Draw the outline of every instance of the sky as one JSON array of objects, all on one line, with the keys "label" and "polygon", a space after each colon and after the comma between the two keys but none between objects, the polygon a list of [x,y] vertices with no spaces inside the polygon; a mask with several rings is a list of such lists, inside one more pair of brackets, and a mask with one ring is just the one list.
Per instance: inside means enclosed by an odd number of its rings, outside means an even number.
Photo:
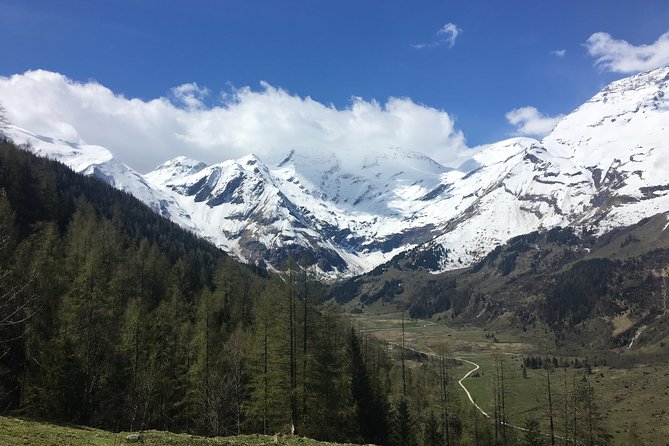
[{"label": "sky", "polygon": [[292,148],[361,151],[396,147],[424,152],[444,164],[455,166],[470,155],[470,148],[519,135],[542,138],[556,122],[613,80],[669,63],[669,3],[665,0],[565,0],[559,1],[521,0],[262,0],[0,0],[0,100],[13,124],[50,136],[105,146],[134,168],[144,172],[181,153],[212,162],[253,153],[266,156]]}]

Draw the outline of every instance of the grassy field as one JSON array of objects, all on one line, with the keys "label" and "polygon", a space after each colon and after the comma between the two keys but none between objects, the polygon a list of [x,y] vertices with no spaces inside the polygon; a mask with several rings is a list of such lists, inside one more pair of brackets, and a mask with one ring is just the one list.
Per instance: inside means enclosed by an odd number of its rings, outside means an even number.
[{"label": "grassy field", "polygon": [[[527,369],[527,378],[523,377],[522,362],[526,355],[542,355],[551,349],[551,334],[544,326],[535,326],[526,331],[505,328],[483,330],[470,326],[453,326],[421,320],[405,321],[405,342],[408,347],[430,353],[444,346],[452,357],[467,359],[480,365],[480,369],[464,382],[478,405],[488,413],[492,413],[493,399],[493,380],[498,362],[503,361],[505,380],[507,419],[513,424],[522,426],[528,416],[539,417],[547,430],[546,374],[544,370]],[[627,357],[626,367],[597,366],[588,377],[595,389],[600,404],[606,414],[609,430],[614,436],[613,445],[630,445],[631,431],[636,431],[645,446],[666,445],[669,437],[669,365],[664,361],[654,361],[652,355],[630,352],[607,353]],[[401,341],[401,321],[399,313],[355,315],[356,324],[365,332],[387,341],[397,343]],[[556,419],[556,434],[561,435],[563,430],[564,394],[565,369],[559,368],[550,375]],[[572,387],[574,378],[581,379],[586,369],[567,367],[566,374],[568,391]],[[463,362],[451,372],[458,379],[472,369],[471,365]],[[460,389],[462,402],[468,402],[464,393]]]},{"label": "grassy field", "polygon": [[334,443],[321,442],[300,437],[279,437],[255,435],[209,438],[155,431],[145,431],[140,433],[140,441],[135,443],[126,442],[127,432],[116,433],[83,427],[57,425],[6,417],[0,417],[0,445],[7,446],[116,446],[132,444],[140,444],[144,446],[199,446],[210,445],[233,446],[263,446],[267,445],[302,446],[321,446],[334,445]]}]

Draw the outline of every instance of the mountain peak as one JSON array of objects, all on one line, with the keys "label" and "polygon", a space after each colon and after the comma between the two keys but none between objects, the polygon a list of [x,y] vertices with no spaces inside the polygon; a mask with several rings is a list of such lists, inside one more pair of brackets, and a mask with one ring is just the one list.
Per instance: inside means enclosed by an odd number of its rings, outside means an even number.
[{"label": "mountain peak", "polygon": [[178,156],[156,167],[154,170],[144,175],[145,178],[151,183],[158,185],[164,185],[171,182],[172,180],[192,175],[209,166],[207,164],[186,156]]},{"label": "mountain peak", "polygon": [[198,171],[208,166],[206,163],[196,160],[187,156],[182,155],[169,160],[158,166],[154,170],[181,169],[190,169]]},{"label": "mountain peak", "polygon": [[[135,175],[103,148],[66,143],[32,135],[38,152],[59,159],[79,171],[96,176],[131,193],[181,225],[187,227],[248,262],[262,261],[280,269],[288,256],[311,258],[315,267],[330,277],[363,273],[413,248],[432,250],[434,269],[456,269],[473,263],[513,236],[557,226],[589,227],[601,232],[613,227],[629,225],[645,217],[669,210],[669,186],[665,172],[669,171],[669,66],[611,83],[576,110],[563,118],[543,141],[520,137],[494,143],[472,152],[472,158],[456,170],[445,167],[424,154],[393,147],[380,150],[355,151],[349,148],[325,151],[300,149],[287,151],[265,161],[252,154],[210,165],[180,155],[143,176]],[[94,170],[78,168],[93,163]]]}]

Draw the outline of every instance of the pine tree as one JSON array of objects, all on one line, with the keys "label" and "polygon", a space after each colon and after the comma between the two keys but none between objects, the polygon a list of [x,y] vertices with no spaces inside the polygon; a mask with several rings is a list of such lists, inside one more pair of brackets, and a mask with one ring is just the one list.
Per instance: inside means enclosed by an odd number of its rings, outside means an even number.
[{"label": "pine tree", "polygon": [[351,328],[349,343],[351,362],[351,393],[356,406],[356,415],[359,432],[365,442],[383,444],[387,434],[387,411],[385,403],[382,399],[376,392],[370,377],[365,363],[363,357],[358,336],[355,329]]},{"label": "pine tree", "polygon": [[225,385],[222,373],[223,361],[223,350],[222,341],[225,329],[222,323],[222,302],[216,299],[210,291],[205,289],[199,298],[193,342],[193,361],[190,372],[192,381],[191,388],[197,410],[198,424],[201,431],[210,435],[220,435],[224,429],[224,415]]},{"label": "pine tree", "polygon": [[405,397],[400,399],[393,417],[392,434],[393,444],[396,446],[416,446],[417,444],[414,422],[411,416],[408,403]]},{"label": "pine tree", "polygon": [[[96,397],[103,386],[109,368],[107,362],[112,356],[112,347],[116,342],[114,335],[118,331],[113,329],[112,315],[113,309],[104,265],[105,261],[103,243],[105,236],[93,211],[89,206],[82,205],[82,209],[76,213],[68,229],[67,236],[67,261],[71,285],[59,309],[59,336],[63,338],[64,344],[73,347],[74,365],[80,367],[80,373],[75,374],[82,378],[78,393],[72,397],[80,401],[81,411],[77,420],[82,423],[88,423],[92,421],[99,403]],[[107,336],[99,336],[103,332]]]},{"label": "pine tree", "polygon": [[244,404],[248,397],[248,373],[245,355],[248,348],[248,342],[246,333],[239,328],[229,336],[225,343],[223,350],[224,367],[222,371],[222,376],[224,376],[224,407],[227,408],[226,419],[230,421],[229,426],[232,427],[225,432],[228,434],[233,434],[240,435],[243,431],[245,425],[244,408]]},{"label": "pine tree", "polygon": [[575,417],[576,422],[575,429],[575,440],[588,446],[602,446],[610,443],[611,437],[605,426],[605,418],[597,400],[594,388],[590,383],[585,375],[577,384],[575,396],[576,400],[575,409],[577,415]]},{"label": "pine tree", "polygon": [[442,446],[445,444],[443,434],[439,428],[439,423],[434,413],[430,413],[425,423],[424,430],[423,439],[424,437],[423,444],[426,446]]},{"label": "pine tree", "polygon": [[310,409],[305,425],[305,434],[316,438],[342,442],[356,439],[358,435],[358,428],[355,416],[353,398],[351,392],[351,378],[349,374],[351,368],[350,357],[347,346],[348,342],[348,334],[345,327],[345,322],[340,313],[340,309],[332,305],[328,305],[323,310],[317,323],[311,331],[313,340],[313,355],[310,359],[308,379]]},{"label": "pine tree", "polygon": [[140,301],[136,298],[129,301],[124,316],[122,331],[122,335],[121,350],[126,358],[130,379],[128,389],[126,408],[129,426],[129,430],[142,429],[146,426],[142,411],[142,402],[148,398],[144,391],[145,387],[143,381],[144,374],[142,368],[146,365],[143,348],[144,342],[144,329],[142,322],[144,316]]},{"label": "pine tree", "polygon": [[447,367],[446,349],[442,346],[437,357],[440,394],[441,416],[441,423],[443,427],[443,444],[447,445],[451,445],[450,436],[450,428],[449,430],[450,420],[448,407],[449,403],[449,388],[448,390],[449,379]]},{"label": "pine tree", "polygon": [[284,431],[290,423],[290,386],[289,361],[286,360],[289,345],[287,337],[285,308],[274,291],[277,286],[270,286],[263,291],[256,306],[256,314],[253,333],[252,345],[248,361],[250,370],[250,399],[246,406],[246,412],[249,418],[256,420],[255,430],[265,433]]},{"label": "pine tree", "polygon": [[524,443],[525,446],[544,446],[545,444],[544,438],[540,430],[540,425],[539,421],[535,418],[527,418],[525,422]]}]

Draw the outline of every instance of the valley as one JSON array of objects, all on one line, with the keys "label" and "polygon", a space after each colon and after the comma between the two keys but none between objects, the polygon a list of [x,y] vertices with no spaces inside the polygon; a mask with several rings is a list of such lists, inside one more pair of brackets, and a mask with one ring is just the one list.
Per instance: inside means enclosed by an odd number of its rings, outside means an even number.
[{"label": "valley", "polygon": [[451,1],[447,2],[209,0],[188,2],[0,0],[2,47],[0,62],[0,446],[98,445],[355,446],[669,446],[669,3],[665,0],[554,2]]},{"label": "valley", "polygon": [[[450,370],[453,389],[461,383],[469,393],[478,410],[492,416],[494,409],[494,377],[501,361],[505,372],[506,418],[509,425],[524,429],[526,418],[533,417],[539,418],[542,433],[547,435],[549,431],[546,372],[542,367],[522,369],[527,357],[557,358],[559,365],[551,370],[553,409],[557,444],[562,444],[564,436],[565,384],[568,395],[567,412],[571,410],[571,393],[575,382],[586,377],[593,387],[615,445],[643,444],[648,445],[664,445],[669,426],[669,352],[640,348],[593,351],[586,358],[564,350],[559,351],[547,347],[549,340],[544,328],[529,332],[506,327],[491,331],[472,326],[454,326],[446,323],[429,320],[412,319],[405,321],[405,348],[429,355],[444,347],[450,356],[460,362]],[[401,314],[393,311],[377,309],[368,313],[354,315],[353,320],[363,330],[399,349],[402,340]],[[460,406],[474,408],[465,392],[461,389],[454,395]],[[416,367],[427,358],[413,358],[409,361]],[[574,367],[573,360],[580,360],[580,366]],[[589,374],[585,361],[591,361],[590,370]],[[564,361],[571,364],[563,368]]]}]

